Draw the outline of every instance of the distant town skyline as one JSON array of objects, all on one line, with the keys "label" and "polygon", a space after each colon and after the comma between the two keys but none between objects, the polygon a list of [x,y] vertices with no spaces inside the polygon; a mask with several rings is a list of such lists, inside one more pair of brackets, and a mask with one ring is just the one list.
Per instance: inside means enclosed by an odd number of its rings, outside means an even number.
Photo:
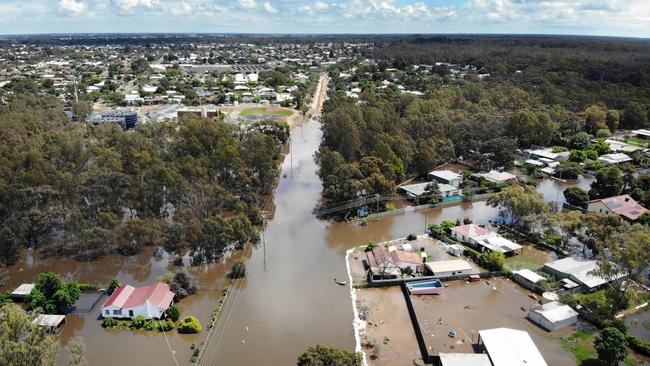
[{"label": "distant town skyline", "polygon": [[592,35],[638,37],[650,38],[650,0],[432,0],[428,1],[410,0],[232,0],[185,0],[181,1],[161,0],[3,0],[0,4],[0,33],[5,34],[138,32],[175,33],[190,32],[213,33],[500,33]]}]

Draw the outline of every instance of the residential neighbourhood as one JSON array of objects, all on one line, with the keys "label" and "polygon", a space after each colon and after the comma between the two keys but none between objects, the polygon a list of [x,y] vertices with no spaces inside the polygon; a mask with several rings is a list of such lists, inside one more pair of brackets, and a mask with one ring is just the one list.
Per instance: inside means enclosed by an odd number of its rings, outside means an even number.
[{"label": "residential neighbourhood", "polygon": [[[26,332],[0,332],[0,360],[12,352],[31,361],[18,364],[68,365],[159,364],[349,366],[433,365],[453,366],[650,365],[650,113],[646,74],[650,48],[645,42],[627,38],[522,35],[350,34],[117,34],[0,35],[0,200],[0,328],[13,321]],[[271,2],[240,2],[227,5],[265,15],[284,16]],[[143,7],[156,16],[169,2],[130,2],[120,15],[128,20]],[[316,15],[329,8],[351,11],[350,5],[318,2],[293,9]],[[401,18],[435,17],[424,4],[394,12]],[[403,4],[362,4],[359,9],[381,7],[388,15]],[[217,20],[254,23],[255,17],[230,19],[227,10]],[[363,19],[363,14],[340,17],[342,24]],[[89,0],[74,0],[73,5],[82,13]],[[209,11],[211,5],[203,1],[194,11]],[[41,363],[31,353],[44,355]]]}]

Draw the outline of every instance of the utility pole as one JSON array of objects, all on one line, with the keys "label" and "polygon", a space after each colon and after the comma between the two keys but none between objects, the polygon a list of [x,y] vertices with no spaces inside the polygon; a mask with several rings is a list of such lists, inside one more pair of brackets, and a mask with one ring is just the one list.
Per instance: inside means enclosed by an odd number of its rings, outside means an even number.
[{"label": "utility pole", "polygon": [[76,77],[76,65],[75,65],[73,73],[73,80],[74,92],[75,102],[77,103],[79,102],[78,95],[78,91]]}]

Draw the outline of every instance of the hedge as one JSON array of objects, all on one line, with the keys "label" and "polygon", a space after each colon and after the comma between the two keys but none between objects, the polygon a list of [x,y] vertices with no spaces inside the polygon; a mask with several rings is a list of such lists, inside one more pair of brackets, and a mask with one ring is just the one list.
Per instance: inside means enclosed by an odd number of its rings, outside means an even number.
[{"label": "hedge", "polygon": [[637,353],[646,356],[650,356],[650,343],[644,341],[632,335],[627,335],[626,337],[629,347]]}]

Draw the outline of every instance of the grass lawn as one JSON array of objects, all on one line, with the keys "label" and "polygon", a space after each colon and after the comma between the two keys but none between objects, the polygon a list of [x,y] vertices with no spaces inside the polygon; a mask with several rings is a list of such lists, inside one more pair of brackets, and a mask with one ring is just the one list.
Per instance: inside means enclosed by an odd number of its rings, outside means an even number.
[{"label": "grass lawn", "polygon": [[536,270],[542,267],[544,265],[536,261],[525,257],[518,256],[514,256],[506,259],[505,265],[511,270],[515,270],[526,269]]},{"label": "grass lawn", "polygon": [[564,349],[574,355],[579,365],[588,364],[590,360],[597,359],[597,354],[593,346],[593,342],[595,338],[595,334],[588,331],[576,331],[567,338],[562,338],[561,342]]},{"label": "grass lawn", "polygon": [[272,111],[268,111],[266,107],[256,107],[252,108],[248,108],[244,109],[240,112],[240,116],[261,115],[266,114],[270,114],[288,117],[292,115],[293,111],[285,109],[280,109]]},{"label": "grass lawn", "polygon": [[648,140],[634,136],[629,136],[625,141],[626,143],[637,146],[645,148],[648,146]]}]

